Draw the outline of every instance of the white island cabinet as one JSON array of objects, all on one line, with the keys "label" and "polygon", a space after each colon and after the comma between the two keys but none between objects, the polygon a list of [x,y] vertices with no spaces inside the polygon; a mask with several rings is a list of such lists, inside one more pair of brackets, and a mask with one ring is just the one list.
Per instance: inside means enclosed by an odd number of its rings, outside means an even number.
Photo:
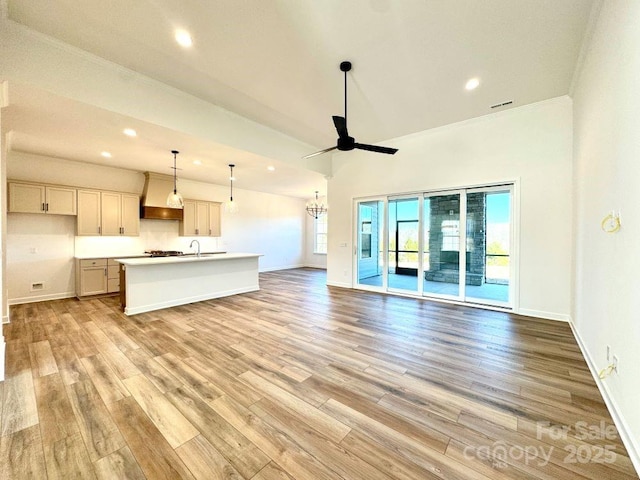
[{"label": "white island cabinet", "polygon": [[125,315],[130,315],[227,296],[259,290],[258,273],[258,265],[260,254],[246,253],[220,253],[211,254],[171,257],[116,259],[122,265],[121,276],[121,301]]}]

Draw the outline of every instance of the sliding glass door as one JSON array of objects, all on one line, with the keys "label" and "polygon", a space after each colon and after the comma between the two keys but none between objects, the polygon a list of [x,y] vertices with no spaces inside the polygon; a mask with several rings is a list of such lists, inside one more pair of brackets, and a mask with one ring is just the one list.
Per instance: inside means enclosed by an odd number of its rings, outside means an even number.
[{"label": "sliding glass door", "polygon": [[467,192],[467,228],[466,241],[472,252],[471,263],[467,277],[465,300],[470,302],[506,306],[510,305],[511,266],[512,198],[512,191],[511,186],[471,190]]},{"label": "sliding glass door", "polygon": [[460,256],[460,246],[466,245],[461,240],[461,216],[460,211],[461,194],[457,192],[448,192],[444,194],[426,194],[424,198],[423,217],[423,273],[424,281],[423,294],[453,299],[461,299],[462,295],[460,287],[461,261],[466,260]]},{"label": "sliding glass door", "polygon": [[355,257],[358,287],[417,295],[495,306],[508,307],[512,306],[513,276],[513,185],[503,185],[392,197],[385,197],[356,201],[357,220]]},{"label": "sliding glass door", "polygon": [[369,200],[357,202],[357,239],[355,252],[356,258],[357,284],[361,286],[374,287],[384,287],[386,279],[383,275],[384,271],[384,214],[385,202],[381,200]]},{"label": "sliding glass door", "polygon": [[388,273],[388,289],[418,292],[419,275],[419,240],[420,236],[419,221],[419,201],[417,196],[408,198],[388,199],[388,206]]}]

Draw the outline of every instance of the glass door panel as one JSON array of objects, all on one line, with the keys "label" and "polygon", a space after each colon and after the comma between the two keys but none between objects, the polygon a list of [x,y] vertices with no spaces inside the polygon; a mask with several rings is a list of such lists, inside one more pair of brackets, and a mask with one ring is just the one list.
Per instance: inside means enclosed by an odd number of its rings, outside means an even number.
[{"label": "glass door panel", "polygon": [[357,284],[364,286],[383,287],[384,236],[384,202],[378,200],[357,202],[357,244],[356,255],[357,277]]},{"label": "glass door panel", "polygon": [[510,281],[511,271],[510,267],[511,259],[510,253],[511,221],[511,189],[506,187],[467,192],[467,236],[466,243],[470,258],[470,266],[467,270],[465,300],[477,303],[505,306],[510,305]]},{"label": "glass door panel", "polygon": [[417,292],[418,288],[419,254],[419,202],[418,197],[388,200],[388,227],[389,231],[388,242],[388,288]]},{"label": "glass door panel", "polygon": [[460,193],[452,193],[444,195],[429,195],[424,198],[423,211],[423,275],[424,279],[423,290],[423,295],[451,298],[460,298],[460,229]]}]

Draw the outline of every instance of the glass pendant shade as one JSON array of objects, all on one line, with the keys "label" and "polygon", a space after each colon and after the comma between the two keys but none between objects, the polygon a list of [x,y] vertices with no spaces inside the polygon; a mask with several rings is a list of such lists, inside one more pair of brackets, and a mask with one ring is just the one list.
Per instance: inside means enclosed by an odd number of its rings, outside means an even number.
[{"label": "glass pendant shade", "polygon": [[224,209],[226,213],[228,213],[232,214],[237,213],[239,209],[238,208],[237,202],[233,201],[233,199],[229,199],[231,200],[227,202],[224,205]]},{"label": "glass pendant shade", "polygon": [[234,214],[238,212],[238,206],[237,202],[234,202],[233,195],[233,181],[235,180],[233,174],[233,168],[236,166],[233,164],[229,164],[230,170],[230,197],[229,201],[224,204],[224,211],[230,214]]},{"label": "glass pendant shade", "polygon": [[175,150],[170,151],[174,155],[173,174],[173,179],[174,187],[173,192],[170,192],[167,198],[166,206],[173,208],[184,208],[184,203],[183,198],[181,194],[177,192],[177,174],[176,157],[179,152]]},{"label": "glass pendant shade", "polygon": [[167,206],[171,207],[172,208],[182,208],[184,207],[184,203],[182,195],[176,191],[174,191],[169,194],[167,198]]}]

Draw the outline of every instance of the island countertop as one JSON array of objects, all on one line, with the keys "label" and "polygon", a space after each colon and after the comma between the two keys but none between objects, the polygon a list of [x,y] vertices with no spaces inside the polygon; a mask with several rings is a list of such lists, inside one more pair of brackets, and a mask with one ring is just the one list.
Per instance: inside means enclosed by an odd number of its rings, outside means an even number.
[{"label": "island countertop", "polygon": [[209,261],[218,261],[236,259],[261,257],[263,254],[249,253],[203,253],[199,257],[194,254],[190,254],[179,256],[153,257],[123,258],[116,258],[115,261],[126,266],[139,266],[163,264],[173,264]]}]

